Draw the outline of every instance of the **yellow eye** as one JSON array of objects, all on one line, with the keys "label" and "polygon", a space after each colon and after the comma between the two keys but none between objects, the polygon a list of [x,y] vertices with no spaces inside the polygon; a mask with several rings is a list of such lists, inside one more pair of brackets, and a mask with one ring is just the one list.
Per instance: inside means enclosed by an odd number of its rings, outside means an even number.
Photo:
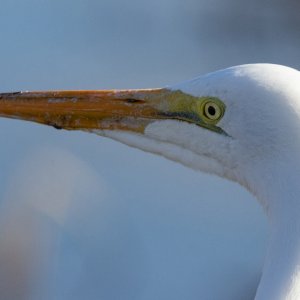
[{"label": "yellow eye", "polygon": [[211,101],[209,101],[205,103],[203,109],[203,113],[204,115],[208,120],[215,121],[219,120],[222,116],[223,115],[223,111],[221,107],[216,103]]}]

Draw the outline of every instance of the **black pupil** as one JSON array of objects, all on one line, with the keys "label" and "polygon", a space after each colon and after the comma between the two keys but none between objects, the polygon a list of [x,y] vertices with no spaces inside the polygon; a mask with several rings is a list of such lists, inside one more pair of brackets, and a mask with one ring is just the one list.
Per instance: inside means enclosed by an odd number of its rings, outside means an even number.
[{"label": "black pupil", "polygon": [[213,116],[216,114],[216,110],[213,106],[209,106],[208,109],[208,113]]}]

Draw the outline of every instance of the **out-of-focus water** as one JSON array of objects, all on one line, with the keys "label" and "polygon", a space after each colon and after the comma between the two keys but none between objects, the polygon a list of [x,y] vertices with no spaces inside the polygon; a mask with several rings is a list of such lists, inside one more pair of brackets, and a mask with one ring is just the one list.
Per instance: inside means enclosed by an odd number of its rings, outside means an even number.
[{"label": "out-of-focus water", "polygon": [[[235,184],[190,170],[161,158],[85,133],[60,131],[20,121],[0,119],[0,126],[0,193],[1,197],[0,230],[0,294],[6,299],[228,299],[235,299],[243,292],[254,290],[259,278],[266,245],[267,225],[261,210],[252,197]],[[85,89],[157,87],[167,85],[221,68],[243,63],[266,62],[283,64],[299,68],[300,22],[298,17],[299,5],[297,1],[241,1],[227,0],[147,1],[27,0],[2,0],[0,11],[1,54],[0,59],[0,91],[55,89]]]}]

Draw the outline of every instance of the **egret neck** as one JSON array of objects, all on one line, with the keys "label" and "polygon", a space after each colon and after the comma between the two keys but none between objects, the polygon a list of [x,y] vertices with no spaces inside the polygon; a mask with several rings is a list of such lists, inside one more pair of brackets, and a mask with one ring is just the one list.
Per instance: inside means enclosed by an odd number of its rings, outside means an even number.
[{"label": "egret neck", "polygon": [[290,161],[282,163],[280,161],[267,166],[261,166],[256,177],[253,173],[251,177],[251,182],[248,182],[248,188],[257,198],[264,208],[270,224],[270,233],[269,242],[260,283],[256,295],[255,300],[265,300],[269,299],[276,300],[295,300],[300,299],[300,187],[299,182],[300,166],[295,165],[295,161],[291,158]]}]

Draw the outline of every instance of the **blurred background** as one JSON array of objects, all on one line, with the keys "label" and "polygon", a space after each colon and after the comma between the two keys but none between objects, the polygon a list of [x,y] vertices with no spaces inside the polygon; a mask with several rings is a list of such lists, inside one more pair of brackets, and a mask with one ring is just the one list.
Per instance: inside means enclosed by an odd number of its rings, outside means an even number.
[{"label": "blurred background", "polygon": [[[0,119],[0,299],[16,299],[77,300],[84,299],[123,300],[184,299],[235,300],[246,294],[252,300],[261,272],[266,246],[268,227],[263,212],[252,196],[235,184],[191,170],[169,161],[87,133],[60,131],[26,122]],[[5,92],[23,90],[68,89],[96,89],[161,87],[232,65],[260,62],[277,63],[299,68],[300,30],[300,5],[298,0],[247,1],[227,0],[127,0],[1,0],[0,11],[0,91]]]}]

